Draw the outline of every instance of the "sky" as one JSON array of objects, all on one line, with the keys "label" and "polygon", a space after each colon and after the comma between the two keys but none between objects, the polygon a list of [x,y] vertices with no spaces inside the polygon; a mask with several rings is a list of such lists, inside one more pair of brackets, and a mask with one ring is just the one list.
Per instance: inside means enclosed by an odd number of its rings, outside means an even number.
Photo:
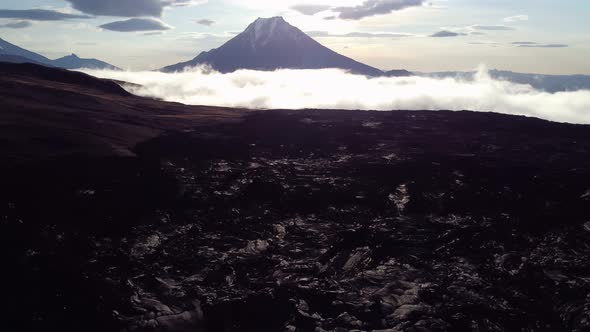
[{"label": "sky", "polygon": [[73,53],[85,58],[96,58],[128,70],[150,70],[191,59],[200,53],[219,46],[243,30],[258,17],[281,16],[326,46],[342,54],[383,70],[402,69],[421,72],[462,71],[472,70],[482,63],[491,68],[531,73],[558,74],[590,74],[590,1],[580,0],[320,0],[313,1],[301,0],[85,0],[1,0],[0,5],[0,38],[51,58],[56,58]]}]

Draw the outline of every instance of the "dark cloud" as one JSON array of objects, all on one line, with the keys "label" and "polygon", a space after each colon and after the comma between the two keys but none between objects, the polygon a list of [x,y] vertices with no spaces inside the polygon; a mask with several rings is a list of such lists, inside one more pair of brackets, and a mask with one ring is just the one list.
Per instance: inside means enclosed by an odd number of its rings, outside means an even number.
[{"label": "dark cloud", "polygon": [[332,8],[332,11],[339,13],[338,17],[342,19],[359,20],[363,18],[378,15],[389,14],[389,13],[407,8],[420,6],[424,4],[427,0],[366,0],[362,4],[357,6],[339,7]]},{"label": "dark cloud", "polygon": [[51,10],[36,9],[20,10],[12,10],[0,9],[0,18],[4,18],[23,19],[37,21],[59,21],[71,19],[87,19],[92,18],[91,16],[74,14],[69,14]]},{"label": "dark cloud", "polygon": [[301,5],[295,5],[291,7],[290,8],[305,15],[314,15],[320,12],[327,10],[331,8],[331,6],[323,5],[303,4],[299,4]]},{"label": "dark cloud", "polygon": [[149,31],[154,31],[169,30],[171,27],[162,22],[158,20],[147,18],[132,18],[127,20],[121,21],[117,21],[105,24],[100,26],[100,28],[113,31],[122,32]]},{"label": "dark cloud", "polygon": [[327,16],[329,17],[325,17],[322,19],[327,20],[334,20],[338,18],[335,16]]},{"label": "dark cloud", "polygon": [[475,25],[470,27],[476,30],[496,31],[511,31],[516,30],[515,28],[507,26],[499,25]]},{"label": "dark cloud", "polygon": [[94,15],[115,16],[126,17],[149,16],[160,17],[164,6],[161,0],[102,0],[98,1],[94,0],[67,0],[76,9],[82,12]]},{"label": "dark cloud", "polygon": [[71,3],[74,8],[82,12],[94,15],[124,17],[138,17],[142,16],[161,17],[164,7],[171,7],[186,6],[201,3],[206,1],[190,0],[98,0],[65,0]]},{"label": "dark cloud", "polygon": [[353,32],[345,34],[331,34],[325,31],[311,31],[305,33],[312,37],[337,37],[360,38],[395,38],[408,37],[413,36],[412,34],[396,33],[379,33],[357,32]]},{"label": "dark cloud", "polygon": [[464,36],[467,34],[455,32],[444,30],[443,30],[430,35],[430,37],[453,37]]},{"label": "dark cloud", "polygon": [[513,42],[510,44],[517,45],[532,45],[537,44],[536,42],[524,41],[522,42]]},{"label": "dark cloud", "polygon": [[0,29],[1,28],[20,29],[27,28],[32,26],[32,23],[28,21],[17,21],[19,22],[14,22],[3,24],[0,25]]},{"label": "dark cloud", "polygon": [[215,24],[215,21],[208,19],[198,19],[200,20],[195,20],[195,23],[202,25],[209,26],[213,26],[211,25]]}]

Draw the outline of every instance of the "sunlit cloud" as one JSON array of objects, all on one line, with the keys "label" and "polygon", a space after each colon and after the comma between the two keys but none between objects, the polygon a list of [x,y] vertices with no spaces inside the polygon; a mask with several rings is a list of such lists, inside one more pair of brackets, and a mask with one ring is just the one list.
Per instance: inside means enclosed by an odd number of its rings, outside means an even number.
[{"label": "sunlit cloud", "polygon": [[590,123],[590,90],[550,93],[538,90],[530,86],[492,79],[485,70],[480,70],[473,81],[455,78],[397,77],[368,78],[364,76],[354,75],[335,69],[313,70],[280,70],[272,72],[241,70],[226,75],[201,67],[178,73],[105,71],[86,70],[85,72],[95,76],[129,82],[137,85],[125,86],[130,91],[138,95],[194,105],[214,105],[234,107],[299,109],[308,108],[331,109],[392,110],[461,110],[489,111],[538,117],[561,122]]},{"label": "sunlit cloud", "polygon": [[471,28],[476,30],[495,31],[510,31],[517,30],[513,27],[502,25],[475,25],[471,26]]},{"label": "sunlit cloud", "polygon": [[325,11],[331,8],[331,7],[327,5],[307,4],[297,4],[299,5],[294,5],[289,8],[302,14],[307,15],[314,15],[320,12]]},{"label": "sunlit cloud", "polygon": [[510,23],[527,21],[529,20],[529,16],[527,15],[514,15],[516,16],[512,16],[504,18],[504,21]]}]

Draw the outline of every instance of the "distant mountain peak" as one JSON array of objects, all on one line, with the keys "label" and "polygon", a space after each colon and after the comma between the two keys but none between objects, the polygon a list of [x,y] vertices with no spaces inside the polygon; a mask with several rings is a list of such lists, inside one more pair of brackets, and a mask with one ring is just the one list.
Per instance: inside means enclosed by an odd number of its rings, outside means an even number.
[{"label": "distant mountain peak", "polygon": [[291,25],[280,16],[268,18],[259,18],[253,22],[241,33],[237,35],[222,46],[200,54],[192,60],[160,69],[166,72],[173,72],[200,65],[208,65],[219,72],[231,72],[241,69],[264,70],[289,69],[314,69],[337,68],[349,71],[356,74],[371,76],[381,76],[385,73],[378,69],[361,63],[332,51],[319,43],[296,27]]},{"label": "distant mountain peak", "polygon": [[41,55],[19,47],[0,38],[0,55],[2,55],[1,61],[17,63],[30,62],[52,67],[58,67],[66,69],[77,69],[81,68],[102,69],[118,69],[118,68],[100,60],[92,59],[84,59],[80,58],[74,53],[55,60],[51,60]]},{"label": "distant mountain peak", "polygon": [[69,55],[65,56],[59,59],[75,60],[79,60],[82,59],[75,54],[76,53],[72,53]]},{"label": "distant mountain peak", "polygon": [[109,69],[118,70],[119,68],[102,61],[95,59],[87,59],[78,57],[75,53],[71,53],[73,54],[54,60],[53,59],[53,64],[59,67],[67,69],[77,69],[81,68],[98,69]]}]

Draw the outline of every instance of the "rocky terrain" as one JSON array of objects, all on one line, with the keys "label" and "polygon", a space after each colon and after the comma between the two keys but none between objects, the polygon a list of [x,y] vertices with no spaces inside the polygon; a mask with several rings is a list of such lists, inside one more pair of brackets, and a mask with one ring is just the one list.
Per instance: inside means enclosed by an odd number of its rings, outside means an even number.
[{"label": "rocky terrain", "polygon": [[[3,323],[14,331],[543,331],[589,331],[590,322],[590,127],[553,123],[537,119],[486,113],[462,112],[249,111],[235,111],[161,103],[119,93],[110,83],[98,94],[100,84],[90,78],[93,87],[79,92],[80,100],[92,97],[125,110],[127,117],[107,117],[98,110],[84,112],[83,124],[104,121],[106,129],[134,123],[143,128],[146,116],[158,125],[156,133],[125,140],[130,153],[83,153],[74,149],[71,154],[39,153],[23,135],[1,139],[3,150],[18,143],[22,150],[16,162],[2,163],[0,194],[0,247],[3,263]],[[56,102],[53,93],[35,95],[39,104]],[[1,102],[16,105],[20,97],[2,92]],[[28,122],[28,133],[42,132],[43,122]],[[70,129],[74,122],[54,117],[52,121]],[[43,82],[39,75],[30,74],[37,87]],[[3,133],[16,125],[4,121]],[[66,101],[67,110],[81,108]],[[93,127],[92,135],[105,132]]]}]

